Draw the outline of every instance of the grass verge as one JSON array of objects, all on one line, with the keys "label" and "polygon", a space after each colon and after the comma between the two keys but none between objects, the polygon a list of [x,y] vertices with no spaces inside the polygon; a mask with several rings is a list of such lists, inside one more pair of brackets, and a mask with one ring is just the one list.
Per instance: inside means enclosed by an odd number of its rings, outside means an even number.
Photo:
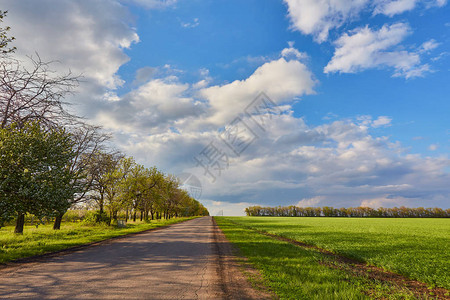
[{"label": "grass verge", "polygon": [[148,223],[143,222],[127,223],[127,227],[123,228],[118,228],[104,225],[94,226],[83,225],[82,223],[63,223],[60,230],[52,230],[53,224],[41,225],[37,228],[33,226],[26,226],[23,235],[17,235],[13,233],[15,227],[11,226],[0,228],[0,263],[4,263],[33,256],[54,252],[73,247],[100,241],[115,237],[143,231],[176,223],[195,218],[192,217],[188,218],[177,218],[166,220],[155,220]]},{"label": "grass verge", "polygon": [[[377,280],[360,273],[355,273],[333,258],[313,248],[305,248],[261,234],[251,229],[231,221],[234,218],[216,217],[217,223],[227,237],[239,250],[241,254],[247,258],[249,263],[261,272],[265,284],[282,299],[417,299],[412,292],[391,282]],[[423,295],[423,298],[433,298],[432,295]]]}]

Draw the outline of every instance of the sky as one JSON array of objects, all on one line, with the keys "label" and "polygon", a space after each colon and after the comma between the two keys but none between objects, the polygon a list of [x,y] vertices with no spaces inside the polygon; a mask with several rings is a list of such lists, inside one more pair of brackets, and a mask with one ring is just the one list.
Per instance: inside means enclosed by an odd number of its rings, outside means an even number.
[{"label": "sky", "polygon": [[90,1],[74,0],[2,0],[0,9],[9,11],[3,25],[11,26],[17,58],[27,63],[27,56],[38,56],[47,61],[54,61],[53,70],[63,73],[68,70],[83,77],[77,92],[68,99],[77,114],[113,133],[113,145],[145,166],[156,166],[166,172],[190,179],[185,185],[202,189],[194,194],[213,214],[244,215],[244,208],[252,205],[273,206],[285,205],[342,207],[369,206],[450,207],[450,6],[446,0],[101,0]]}]

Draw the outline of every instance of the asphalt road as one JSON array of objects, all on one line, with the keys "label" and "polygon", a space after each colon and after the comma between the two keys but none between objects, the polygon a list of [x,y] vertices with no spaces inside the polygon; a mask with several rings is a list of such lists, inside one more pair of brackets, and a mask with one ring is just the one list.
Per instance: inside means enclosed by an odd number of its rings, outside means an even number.
[{"label": "asphalt road", "polygon": [[241,274],[221,260],[229,254],[221,254],[219,249],[228,244],[221,239],[219,246],[217,238],[218,230],[210,216],[181,223],[165,228],[111,241],[70,253],[47,258],[42,261],[14,265],[0,270],[0,298],[65,299],[116,299],[120,298],[137,299],[200,299],[259,298],[257,293],[251,289],[245,279],[236,280]]}]

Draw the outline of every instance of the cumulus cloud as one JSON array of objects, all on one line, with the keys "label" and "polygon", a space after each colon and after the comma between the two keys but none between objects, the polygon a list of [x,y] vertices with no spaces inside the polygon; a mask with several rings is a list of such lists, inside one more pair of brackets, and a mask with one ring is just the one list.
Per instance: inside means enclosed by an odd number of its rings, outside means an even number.
[{"label": "cumulus cloud", "polygon": [[399,0],[391,1],[387,0],[382,0],[380,1],[376,1],[378,2],[375,7],[374,12],[374,14],[383,14],[391,17],[397,14],[398,14],[414,9],[418,0]]},{"label": "cumulus cloud", "polygon": [[358,19],[361,14],[367,11],[376,14],[383,14],[390,17],[408,11],[412,10],[420,4],[425,8],[436,7],[441,7],[447,4],[447,0],[438,0],[434,1],[422,0],[377,0],[373,1],[363,0],[284,0],[288,10],[288,15],[291,21],[291,28],[308,35],[313,35],[315,40],[320,43],[326,41],[329,35],[329,31],[340,27],[345,23]]},{"label": "cumulus cloud", "polygon": [[[214,182],[201,166],[197,165],[193,159],[212,141],[224,153],[229,149],[217,137],[217,133],[213,131],[206,132],[194,131],[181,134],[170,132],[148,137],[127,145],[127,152],[132,153],[138,157],[146,157],[145,161],[154,161],[175,173],[185,171],[195,174],[202,181],[204,199],[212,199],[226,203],[223,207],[233,207],[232,203],[247,203],[263,205],[342,206],[359,206],[363,201],[365,205],[376,206],[376,198],[381,205],[389,206],[402,205],[427,205],[428,201],[434,205],[445,205],[444,197],[449,191],[447,185],[450,176],[444,169],[450,165],[450,160],[445,157],[432,158],[409,154],[398,143],[389,141],[388,137],[372,137],[368,128],[360,125],[358,120],[341,120],[318,126],[308,126],[304,121],[289,114],[273,116],[264,133],[259,132],[257,140],[238,157],[228,150],[229,164],[223,169]],[[252,121],[244,119],[250,126]],[[384,118],[373,118],[379,120]]]},{"label": "cumulus cloud", "polygon": [[298,49],[294,48],[294,42],[290,41],[291,42],[288,42],[289,47],[282,50],[281,55],[283,57],[287,59],[293,58],[295,59],[302,60],[308,58],[308,55],[305,53],[299,51]]},{"label": "cumulus cloud", "polygon": [[194,116],[199,116],[204,109],[203,105],[199,102],[186,95],[186,93],[189,88],[188,84],[179,83],[176,76],[170,76],[165,78],[151,80],[138,88],[123,96],[120,100],[107,104],[99,113],[97,117],[102,123],[107,128],[125,131],[129,133],[140,132],[140,133],[153,134],[166,131],[173,127],[183,127],[181,123],[186,122]]},{"label": "cumulus cloud", "polygon": [[385,207],[404,206],[410,204],[407,202],[409,202],[407,198],[401,197],[392,197],[388,195],[383,195],[385,196],[375,197],[377,198],[366,199],[362,200],[359,206],[366,207],[370,207],[376,209],[381,207]]},{"label": "cumulus cloud", "polygon": [[329,30],[340,26],[349,19],[354,18],[362,11],[369,2],[368,0],[313,0],[283,0],[287,5],[292,28],[301,32],[304,34],[312,34],[317,42],[324,42],[328,37]]},{"label": "cumulus cloud", "polygon": [[278,59],[268,62],[257,68],[251,76],[244,80],[237,80],[228,84],[217,86],[212,86],[199,91],[199,95],[203,98],[207,100],[210,107],[210,115],[206,120],[211,124],[223,126],[239,113],[243,112],[245,108],[254,97],[263,90],[272,98],[275,103],[280,104],[293,98],[315,93],[313,89],[316,83],[312,73],[303,63],[298,60],[287,60],[283,57]]},{"label": "cumulus cloud", "polygon": [[[396,142],[384,137],[374,137],[369,133],[379,127],[391,125],[391,118],[384,116],[366,116],[355,119],[339,120],[335,115],[332,122],[318,126],[310,126],[301,118],[294,115],[290,105],[297,99],[313,93],[317,83],[312,72],[303,61],[306,56],[291,44],[275,58],[263,58],[254,62],[259,65],[248,78],[214,86],[207,70],[200,71],[201,80],[193,84],[181,81],[180,71],[167,66],[158,68],[144,67],[136,72],[133,89],[124,95],[119,95],[113,90],[123,83],[116,72],[128,59],[123,50],[140,40],[131,23],[132,17],[121,3],[130,2],[150,8],[174,5],[175,1],[136,0],[124,1],[30,1],[8,1],[4,3],[9,10],[7,25],[11,25],[20,56],[38,51],[43,58],[60,60],[62,69],[85,74],[84,92],[76,99],[83,102],[94,120],[114,131],[116,145],[126,153],[147,166],[156,165],[164,170],[176,174],[187,170],[202,180],[204,200],[213,213],[219,209],[235,214],[250,205],[291,205],[301,203],[314,205],[357,206],[364,200],[376,205],[375,201],[395,205],[397,200],[406,205],[428,201],[441,206],[447,205],[449,174],[444,169],[450,165],[448,157],[425,157],[410,154]],[[419,65],[419,53],[426,53],[433,50],[438,42],[430,40],[415,53],[396,48],[409,31],[406,25],[399,23],[380,30],[360,29],[342,39],[331,63],[329,72],[351,72],[377,66],[391,67],[402,76],[426,71],[427,65]],[[319,40],[327,36],[329,29],[337,27],[360,11],[367,1],[285,1],[295,6],[289,13],[302,15],[315,8],[318,13],[310,15],[312,27],[299,18],[297,26],[306,33],[316,35]],[[234,155],[218,136],[219,130],[229,124],[238,115],[256,134],[255,141],[238,156]],[[194,158],[211,142],[216,142],[219,149],[229,155],[229,164],[213,183]],[[266,92],[281,113],[268,116],[264,129],[258,128],[252,118],[241,113],[261,91]],[[357,51],[354,59],[349,44],[355,45]],[[368,50],[375,59],[363,55]],[[322,5],[328,8],[324,15],[321,11]],[[51,4],[52,10],[44,9]]]},{"label": "cumulus cloud", "polygon": [[148,67],[147,65],[147,67],[143,67],[137,70],[136,73],[135,80],[133,81],[133,85],[141,85],[145,83],[151,79],[157,72],[157,68]]},{"label": "cumulus cloud", "polygon": [[311,207],[320,206],[320,201],[324,199],[324,197],[322,196],[315,196],[317,197],[310,198],[306,198],[299,201],[296,205],[296,206],[301,207]]},{"label": "cumulus cloud", "polygon": [[392,119],[386,116],[381,116],[372,122],[372,127],[376,128],[379,127],[383,126],[387,127],[391,125],[391,123]]},{"label": "cumulus cloud", "polygon": [[59,61],[61,70],[71,69],[74,74],[83,74],[85,80],[108,88],[114,88],[121,85],[122,81],[116,74],[120,66],[129,60],[122,50],[139,41],[138,35],[130,25],[131,17],[126,8],[114,1],[99,0],[94,2],[88,1],[56,1],[44,0],[39,2],[26,0],[22,1],[14,1],[6,0],[3,4],[9,11],[7,22],[12,25],[11,34],[17,37],[15,44],[19,56],[31,55],[37,52],[44,61],[54,60]]},{"label": "cumulus cloud", "polygon": [[421,53],[426,53],[431,51],[438,47],[441,44],[437,42],[433,39],[429,39],[431,40],[425,42],[419,47],[418,52]]},{"label": "cumulus cloud", "polygon": [[391,17],[395,15],[403,13],[407,11],[410,11],[414,9],[420,4],[422,4],[424,8],[439,7],[445,6],[448,0],[423,1],[425,0],[379,0],[375,1],[375,5],[373,13],[376,14],[383,14]]},{"label": "cumulus cloud", "polygon": [[[262,91],[268,92],[277,105],[303,95],[314,93],[313,87],[316,83],[312,74],[307,67],[294,56],[295,59],[287,59],[283,56],[268,62],[257,68],[253,74],[244,80],[239,80],[223,85],[209,85],[211,80],[208,69],[199,70],[203,79],[193,84],[181,83],[175,74],[165,74],[161,77],[148,78],[162,73],[151,68],[143,68],[138,70],[135,82],[146,82],[122,97],[117,102],[117,97],[109,95],[103,104],[96,117],[108,128],[117,129],[128,132],[145,132],[149,134],[161,133],[170,130],[184,131],[189,130],[198,130],[203,131],[216,130],[225,125],[244,111],[250,102]],[[301,53],[296,49],[290,46],[289,51],[296,53]]]},{"label": "cumulus cloud", "polygon": [[422,76],[430,69],[428,65],[420,65],[420,58],[419,53],[411,52],[395,48],[410,34],[410,29],[408,25],[404,23],[397,23],[392,25],[384,25],[378,30],[373,30],[367,26],[353,30],[349,33],[345,33],[335,42],[336,48],[335,52],[331,60],[324,69],[324,73],[332,73],[336,72],[345,73],[353,73],[367,69],[382,67],[389,67],[394,68],[394,76],[401,76],[407,78],[418,77]]},{"label": "cumulus cloud", "polygon": [[160,9],[168,7],[173,6],[177,3],[177,0],[121,0],[122,3],[132,3],[143,7],[149,9]]}]

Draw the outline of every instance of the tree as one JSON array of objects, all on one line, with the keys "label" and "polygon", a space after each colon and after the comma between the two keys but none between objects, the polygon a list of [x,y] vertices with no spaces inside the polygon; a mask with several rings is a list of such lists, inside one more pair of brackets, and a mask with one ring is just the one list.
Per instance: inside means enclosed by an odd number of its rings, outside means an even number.
[{"label": "tree", "polygon": [[124,183],[131,172],[132,168],[136,165],[133,158],[122,157],[114,169],[104,175],[105,185],[105,195],[106,205],[109,211],[110,216],[110,220],[114,220],[117,221],[117,217],[118,213],[123,207],[126,201],[123,191]]},{"label": "tree", "polygon": [[78,86],[78,77],[73,75],[69,72],[64,75],[59,75],[49,69],[53,62],[42,62],[38,55],[37,59],[30,58],[32,67],[29,69],[25,68],[19,60],[4,58],[0,60],[0,128],[4,128],[13,123],[20,127],[24,123],[35,120],[39,120],[41,125],[45,127],[58,127],[73,123],[80,120],[73,115],[67,112],[65,108],[67,104],[64,100],[65,96],[73,91],[74,88]]},{"label": "tree", "polygon": [[91,163],[88,170],[89,174],[92,178],[92,183],[91,198],[96,202],[99,209],[99,215],[103,214],[104,210],[106,193],[108,186],[110,183],[110,179],[108,175],[112,173],[117,167],[120,161],[124,156],[124,155],[119,152],[115,152],[109,153],[102,151],[98,151],[93,153]]},{"label": "tree", "polygon": [[[71,187],[76,193],[73,197],[66,199],[68,206],[70,207],[76,204],[89,199],[87,196],[93,188],[94,182],[94,176],[91,174],[90,169],[95,162],[96,154],[104,148],[104,142],[110,138],[109,135],[102,133],[100,127],[86,124],[82,124],[70,130],[74,145],[74,150],[75,154],[70,164],[69,170],[72,176]],[[60,229],[62,218],[67,209],[58,211],[56,211],[56,216],[53,229],[57,230]]]},{"label": "tree", "polygon": [[157,193],[157,187],[163,183],[164,179],[164,174],[155,167],[151,168],[146,168],[144,171],[144,181],[142,186],[141,199],[139,209],[144,213],[144,217],[147,222],[149,216],[149,212],[152,220],[153,220],[158,204],[157,200],[159,199]]},{"label": "tree", "polygon": [[[0,52],[3,54],[14,52],[16,49],[15,47],[9,48],[8,49],[8,44],[14,40],[16,39],[14,37],[10,37],[8,36],[8,32],[10,29],[9,25],[8,27],[0,27]],[[7,15],[7,11],[4,11],[0,10],[0,23],[4,22],[3,21],[3,18]]]},{"label": "tree", "polygon": [[165,178],[161,185],[161,190],[160,188],[162,202],[161,207],[165,220],[171,218],[172,212],[177,203],[177,197],[176,190],[179,186],[179,179],[175,176],[169,175],[165,177]]},{"label": "tree", "polygon": [[41,126],[39,122],[30,122],[19,125],[13,123],[5,128],[0,128],[0,207],[6,207],[7,214],[1,218],[6,219],[11,218],[11,212],[17,216],[15,233],[23,233],[25,213],[30,213],[38,217],[53,216],[55,211],[66,210],[69,206],[66,200],[72,197],[75,191],[71,188],[72,175],[69,168],[70,163],[75,154],[73,150],[73,142],[69,134],[62,128],[47,129]]}]

